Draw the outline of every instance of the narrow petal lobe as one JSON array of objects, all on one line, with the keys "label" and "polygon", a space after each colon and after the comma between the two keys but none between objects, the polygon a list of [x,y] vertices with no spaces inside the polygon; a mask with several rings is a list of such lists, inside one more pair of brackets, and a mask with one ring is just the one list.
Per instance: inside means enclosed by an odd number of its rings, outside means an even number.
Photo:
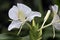
[{"label": "narrow petal lobe", "polygon": [[19,28],[20,27],[22,23],[19,21],[11,21],[13,22],[9,25],[8,30],[9,31],[15,28]]},{"label": "narrow petal lobe", "polygon": [[27,20],[31,22],[31,20],[35,17],[41,17],[41,13],[37,12],[34,12],[30,13],[30,14],[27,18]]}]

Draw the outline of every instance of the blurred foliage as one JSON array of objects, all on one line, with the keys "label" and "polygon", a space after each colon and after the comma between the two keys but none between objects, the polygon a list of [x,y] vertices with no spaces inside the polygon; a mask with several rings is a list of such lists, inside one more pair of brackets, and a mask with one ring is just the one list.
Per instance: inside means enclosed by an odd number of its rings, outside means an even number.
[{"label": "blurred foliage", "polygon": [[54,4],[57,4],[59,7],[60,10],[60,0],[54,0]]},{"label": "blurred foliage", "polygon": [[[33,11],[37,11],[41,12],[42,16],[41,18],[35,18],[36,23],[40,23],[39,24],[40,27],[43,21],[43,19],[48,9],[50,9],[50,6],[54,4],[57,4],[59,7],[60,9],[60,0],[0,0],[0,40],[29,40],[29,32],[30,32],[34,33],[34,34],[33,33],[32,37],[33,35],[35,36],[37,35],[35,35],[34,35],[35,34],[35,32],[36,31],[30,31],[28,27],[26,26],[28,25],[24,25],[20,35],[18,37],[17,35],[18,29],[15,30],[14,28],[12,31],[8,32],[7,27],[8,29],[8,25],[12,22],[8,21],[10,18],[8,16],[8,12],[9,10],[12,6],[17,4],[17,2],[20,2],[25,4],[30,7]],[[60,40],[60,31],[56,30],[56,37],[54,39],[53,36],[52,26],[50,26],[46,28],[43,30],[43,39],[41,40]],[[52,15],[48,20],[45,25],[51,22],[52,18]],[[33,28],[32,30],[37,30]],[[37,20],[38,19],[40,20]],[[30,22],[30,24],[31,24],[31,23]]]}]

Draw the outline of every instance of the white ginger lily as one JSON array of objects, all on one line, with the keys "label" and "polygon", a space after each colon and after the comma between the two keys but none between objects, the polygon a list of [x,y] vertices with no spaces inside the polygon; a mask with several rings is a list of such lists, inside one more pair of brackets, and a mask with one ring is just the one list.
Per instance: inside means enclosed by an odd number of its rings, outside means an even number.
[{"label": "white ginger lily", "polygon": [[19,3],[18,2],[16,7],[15,5],[9,10],[9,14],[8,12],[9,17],[13,20],[11,24],[9,25],[8,30],[9,31],[13,29],[14,28],[20,28],[21,25],[27,21],[30,21],[30,23],[32,19],[37,16],[37,17],[41,17],[41,13],[34,11],[33,11],[27,6],[23,4]]},{"label": "white ginger lily", "polygon": [[53,24],[52,25],[58,30],[60,30],[60,22],[59,21],[60,19],[57,13],[58,11],[58,7],[59,6],[55,5],[53,7],[52,5],[52,10],[54,14],[54,16],[52,22]]}]

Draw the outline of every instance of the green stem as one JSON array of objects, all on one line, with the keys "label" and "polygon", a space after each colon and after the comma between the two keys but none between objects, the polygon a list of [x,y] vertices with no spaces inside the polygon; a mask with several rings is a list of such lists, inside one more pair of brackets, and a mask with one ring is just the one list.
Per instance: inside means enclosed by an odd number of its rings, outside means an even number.
[{"label": "green stem", "polygon": [[28,23],[26,23],[30,29],[32,29],[30,24]]},{"label": "green stem", "polygon": [[20,34],[21,30],[23,25],[22,24],[17,34],[17,36]]},{"label": "green stem", "polygon": [[38,31],[40,31],[40,29],[42,29],[46,21],[44,21],[41,27]]},{"label": "green stem", "polygon": [[[53,24],[52,22],[50,23],[49,24],[44,26],[43,28],[42,26],[43,29]],[[59,20],[55,22],[60,22],[60,20]]]},{"label": "green stem", "polygon": [[[42,30],[43,30],[42,28],[43,28],[43,27],[46,21],[43,22],[42,26],[41,26],[41,28],[38,30],[41,33],[39,35],[40,35],[40,38],[37,39],[40,40],[43,38],[41,37],[42,36]],[[41,39],[40,38],[41,38]]]},{"label": "green stem", "polygon": [[53,24],[51,23],[49,24],[44,26],[43,29]]},{"label": "green stem", "polygon": [[18,36],[20,33],[22,28],[26,21],[24,22],[23,22],[17,34]]},{"label": "green stem", "polygon": [[55,38],[55,27],[53,25],[53,38]]},{"label": "green stem", "polygon": [[[19,35],[23,26],[25,22],[21,25],[21,26],[17,34],[18,35]],[[26,22],[26,23],[31,30],[31,25],[30,24]]]}]

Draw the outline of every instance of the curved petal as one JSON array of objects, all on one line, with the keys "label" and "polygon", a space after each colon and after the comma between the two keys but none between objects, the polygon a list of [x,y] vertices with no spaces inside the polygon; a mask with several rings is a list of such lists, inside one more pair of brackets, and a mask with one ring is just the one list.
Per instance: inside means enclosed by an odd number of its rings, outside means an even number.
[{"label": "curved petal", "polygon": [[27,6],[23,4],[19,3],[17,3],[17,6],[19,10],[23,12],[25,16],[28,16],[31,11],[31,9]]},{"label": "curved petal", "polygon": [[59,6],[55,5],[51,7],[53,8],[52,9],[53,13],[56,13],[56,15],[58,11],[58,7]]},{"label": "curved petal", "polygon": [[9,10],[8,14],[10,18],[14,20],[18,20],[18,13],[17,15],[18,11],[18,10],[16,6],[14,6]]},{"label": "curved petal", "polygon": [[13,22],[9,25],[8,30],[9,31],[15,28],[19,28],[21,26],[22,22],[18,21],[11,21]]},{"label": "curved petal", "polygon": [[37,12],[33,12],[33,10],[31,14],[30,12],[30,14],[27,18],[27,20],[31,22],[31,20],[35,17],[41,17],[41,13]]}]

